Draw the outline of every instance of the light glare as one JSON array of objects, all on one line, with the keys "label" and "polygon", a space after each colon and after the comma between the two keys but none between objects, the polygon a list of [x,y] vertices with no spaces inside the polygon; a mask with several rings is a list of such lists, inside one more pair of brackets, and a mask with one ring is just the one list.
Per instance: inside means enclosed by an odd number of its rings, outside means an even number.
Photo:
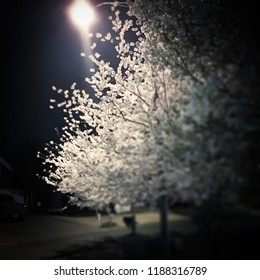
[{"label": "light glare", "polygon": [[84,0],[76,0],[74,4],[71,7],[69,11],[71,19],[78,28],[83,29],[87,28],[94,20],[95,15],[94,12],[93,8]]}]

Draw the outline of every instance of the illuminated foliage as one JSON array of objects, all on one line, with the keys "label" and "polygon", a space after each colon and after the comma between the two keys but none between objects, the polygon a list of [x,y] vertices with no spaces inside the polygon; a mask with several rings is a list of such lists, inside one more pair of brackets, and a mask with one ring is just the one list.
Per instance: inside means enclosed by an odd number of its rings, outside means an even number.
[{"label": "illuminated foliage", "polygon": [[[248,48],[238,34],[233,34],[229,28],[225,31],[225,21],[220,21],[220,17],[227,12],[218,0],[214,3],[201,1],[159,1],[138,0],[129,2],[129,18],[122,21],[116,5],[112,6],[113,16],[109,17],[112,26],[110,34],[97,33],[92,47],[93,55],[89,56],[95,67],[90,71],[94,74],[85,81],[92,86],[95,93],[94,99],[84,90],[77,89],[74,83],[69,91],[53,89],[64,96],[64,101],[56,105],[65,109],[67,123],[60,144],[51,144],[44,155],[44,163],[48,166],[44,179],[49,183],[57,186],[59,191],[73,195],[71,201],[80,205],[103,208],[112,203],[133,205],[141,200],[153,205],[162,194],[167,194],[170,202],[183,201],[199,204],[216,199],[230,201],[236,199],[240,189],[246,182],[249,153],[256,144],[255,137],[259,129],[259,116],[257,112],[255,94],[258,88],[254,64],[250,63],[250,57],[244,57],[244,50]],[[115,46],[118,62],[116,68],[107,62],[95,48],[100,44]],[[251,121],[253,114],[258,116]],[[256,52],[252,46],[252,53]]]}]

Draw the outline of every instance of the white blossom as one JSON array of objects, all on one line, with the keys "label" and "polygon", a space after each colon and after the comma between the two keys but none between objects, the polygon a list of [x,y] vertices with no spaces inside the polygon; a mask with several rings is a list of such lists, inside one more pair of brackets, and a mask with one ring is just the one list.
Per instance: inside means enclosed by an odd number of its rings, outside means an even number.
[{"label": "white blossom", "polygon": [[[72,195],[72,202],[81,205],[103,208],[110,203],[125,204],[134,204],[140,201],[152,204],[163,194],[167,194],[172,202],[183,201],[192,202],[199,205],[216,197],[232,198],[244,176],[239,172],[246,153],[252,144],[247,137],[248,133],[257,130],[257,122],[249,124],[244,116],[250,116],[250,108],[255,108],[250,97],[251,91],[243,84],[248,82],[243,70],[234,62],[223,63],[227,46],[224,41],[220,48],[209,32],[218,26],[212,21],[203,34],[201,27],[204,19],[196,6],[194,11],[186,6],[189,1],[168,1],[176,6],[172,10],[162,1],[137,0],[128,2],[130,9],[129,14],[138,17],[138,23],[131,19],[121,20],[119,10],[110,17],[112,32],[103,37],[102,33],[96,33],[97,42],[92,45],[92,50],[101,42],[111,44],[114,37],[117,41],[115,48],[120,63],[114,68],[97,52],[89,57],[95,66],[90,70],[93,74],[85,79],[95,91],[95,101],[84,90],[76,89],[76,84],[72,85],[70,91],[62,92],[66,99],[56,105],[62,107],[67,114],[66,120],[67,124],[58,147],[53,143],[47,153],[44,164],[53,165],[44,177],[46,182],[57,186],[60,191]],[[128,42],[127,32],[135,32],[136,42]],[[183,8],[191,12],[190,17],[183,17]]]}]

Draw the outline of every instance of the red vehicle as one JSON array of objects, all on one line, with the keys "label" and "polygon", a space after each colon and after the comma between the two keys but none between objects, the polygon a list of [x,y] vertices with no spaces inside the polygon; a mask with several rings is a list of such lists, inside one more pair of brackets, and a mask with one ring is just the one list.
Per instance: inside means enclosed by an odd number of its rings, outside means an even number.
[{"label": "red vehicle", "polygon": [[19,203],[15,201],[14,197],[12,195],[4,194],[0,194],[0,219],[23,219],[26,213],[26,207],[22,204]]}]

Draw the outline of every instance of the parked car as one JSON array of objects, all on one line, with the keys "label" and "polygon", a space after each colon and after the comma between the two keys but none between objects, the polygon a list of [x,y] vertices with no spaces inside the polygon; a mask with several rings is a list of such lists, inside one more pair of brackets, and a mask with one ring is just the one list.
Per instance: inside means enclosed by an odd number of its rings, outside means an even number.
[{"label": "parked car", "polygon": [[0,219],[23,219],[26,213],[26,208],[23,204],[16,202],[13,196],[8,194],[0,194]]}]

